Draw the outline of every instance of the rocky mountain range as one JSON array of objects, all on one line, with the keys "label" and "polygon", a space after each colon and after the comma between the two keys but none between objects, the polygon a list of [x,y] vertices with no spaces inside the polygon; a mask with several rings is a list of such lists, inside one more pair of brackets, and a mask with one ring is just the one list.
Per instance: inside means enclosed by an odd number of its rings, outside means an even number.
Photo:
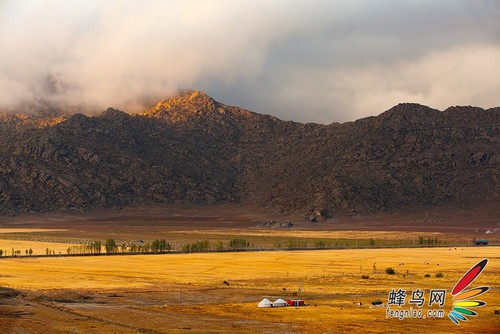
[{"label": "rocky mountain range", "polygon": [[187,90],[174,97],[164,100],[140,114],[131,115],[111,108],[95,116],[79,114],[67,115],[59,112],[26,114],[2,113],[0,120],[0,215],[11,215],[59,210],[82,210],[179,203],[210,204],[231,202],[256,204],[279,213],[309,214],[316,209],[333,214],[353,215],[414,206],[424,207],[449,204],[464,204],[479,200],[500,200],[500,108],[453,107],[440,111],[418,104],[400,104],[377,116],[341,124],[305,124],[283,120],[219,103],[202,92]]}]

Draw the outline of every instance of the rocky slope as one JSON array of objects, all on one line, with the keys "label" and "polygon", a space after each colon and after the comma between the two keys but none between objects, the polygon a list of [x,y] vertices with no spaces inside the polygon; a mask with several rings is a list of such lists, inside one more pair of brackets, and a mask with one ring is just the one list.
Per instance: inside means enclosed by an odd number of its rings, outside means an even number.
[{"label": "rocky slope", "polygon": [[184,91],[180,96],[164,100],[140,115],[130,115],[112,108],[94,117],[77,114],[70,116],[47,114],[35,116],[5,114],[0,117],[0,214],[6,215],[57,210],[85,210],[97,207],[109,208],[148,204],[179,203],[209,204],[227,202],[247,202],[256,203],[278,212],[309,214],[316,207],[334,214],[352,214],[373,212],[407,206],[423,206],[466,203],[477,200],[500,200],[500,108],[485,110],[473,107],[452,107],[442,112],[418,104],[400,104],[376,117],[371,117],[348,123],[324,125],[287,122],[275,118],[224,105],[198,91]]}]

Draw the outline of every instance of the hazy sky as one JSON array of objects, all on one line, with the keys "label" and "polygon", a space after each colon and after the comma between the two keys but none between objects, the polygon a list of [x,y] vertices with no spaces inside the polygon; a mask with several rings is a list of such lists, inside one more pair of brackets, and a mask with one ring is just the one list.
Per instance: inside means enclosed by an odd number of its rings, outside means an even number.
[{"label": "hazy sky", "polygon": [[139,111],[141,102],[154,102],[170,95],[178,88],[190,88],[202,90],[221,102],[290,120],[325,123],[348,121],[380,113],[400,102],[416,102],[440,109],[453,105],[474,105],[486,108],[500,105],[500,0],[407,1],[397,0],[317,0],[291,1],[225,0],[215,1],[84,0],[0,0],[0,108],[15,108],[20,102],[45,100],[71,108],[82,106],[90,110],[100,111],[111,105],[130,112]]}]

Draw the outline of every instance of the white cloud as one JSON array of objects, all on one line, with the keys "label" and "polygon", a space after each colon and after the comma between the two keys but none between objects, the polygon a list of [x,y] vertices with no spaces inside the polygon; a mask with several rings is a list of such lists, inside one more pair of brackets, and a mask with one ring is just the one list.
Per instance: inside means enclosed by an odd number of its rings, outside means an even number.
[{"label": "white cloud", "polygon": [[496,93],[500,88],[500,79],[498,75],[500,67],[500,46],[467,45],[452,49],[430,54],[413,62],[401,62],[391,65],[373,67],[344,74],[351,85],[360,89],[355,95],[353,106],[356,117],[372,115],[377,110],[385,110],[400,102],[414,102],[424,104],[442,110],[450,106],[459,105],[475,105],[487,108],[500,105],[500,99]]},{"label": "white cloud", "polygon": [[460,104],[472,104],[484,107],[498,105],[499,81],[495,75],[499,70],[498,16],[500,7],[494,2],[442,1],[438,3],[425,1],[402,3],[398,1],[264,1],[117,1],[29,1],[0,1],[0,107],[12,107],[21,101],[45,99],[66,107],[83,107],[97,112],[111,105],[129,111],[137,111],[145,100],[153,102],[181,88],[203,89],[221,101],[287,119],[321,122],[343,121],[380,113],[398,102],[415,101],[439,108]]}]

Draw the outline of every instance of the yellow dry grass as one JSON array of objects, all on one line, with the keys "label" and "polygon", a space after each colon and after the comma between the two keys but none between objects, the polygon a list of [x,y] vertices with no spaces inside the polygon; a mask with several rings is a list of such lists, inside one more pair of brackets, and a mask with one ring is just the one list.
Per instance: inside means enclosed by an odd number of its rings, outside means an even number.
[{"label": "yellow dry grass", "polygon": [[[202,240],[209,240],[213,250],[217,242],[223,242],[226,248],[230,240],[237,238],[243,238],[250,242],[252,248],[288,248],[290,244],[298,246],[313,247],[319,242],[323,242],[326,248],[333,247],[369,246],[370,238],[375,246],[400,245],[418,245],[420,238],[438,240],[440,245],[451,244],[471,244],[473,238],[479,238],[483,236],[436,232],[409,232],[387,231],[327,231],[288,229],[250,229],[246,228],[216,229],[187,229],[177,228],[173,230],[169,228],[136,226],[125,229],[118,227],[112,227],[100,229],[42,229],[20,228],[0,229],[0,239],[34,241],[34,245],[27,248],[39,247],[38,242],[49,242],[75,244],[98,240],[103,240],[110,237],[115,239],[118,243],[135,241],[140,239],[150,242],[158,238],[164,238],[171,244],[174,250],[182,250],[182,245]],[[498,240],[489,238],[491,243],[497,243]],[[59,246],[56,252],[60,251]]]},{"label": "yellow dry grass", "polygon": [[436,232],[411,232],[389,231],[323,231],[297,230],[293,229],[291,230],[255,229],[251,230],[247,229],[228,229],[224,230],[212,230],[208,231],[198,230],[189,231],[190,234],[211,235],[226,235],[249,236],[274,237],[292,238],[335,239],[345,238],[346,239],[371,239],[369,238],[380,240],[410,240],[415,239],[417,242],[419,236],[444,238],[450,239],[457,238],[465,239],[463,235],[457,235],[448,233]]},{"label": "yellow dry grass", "polygon": [[32,228],[0,228],[0,234],[19,233],[25,233],[44,232],[55,232],[68,231],[65,229],[52,229]]},{"label": "yellow dry grass", "polygon": [[12,255],[12,248],[21,251],[21,257],[26,255],[25,251],[31,249],[33,250],[33,255],[45,255],[47,248],[57,254],[66,254],[68,247],[78,246],[78,244],[61,243],[51,242],[33,241],[4,239],[0,239],[0,249],[3,250],[3,256]]},{"label": "yellow dry grass", "polygon": [[[465,247],[467,248],[381,249],[216,253],[116,256],[40,258],[5,258],[0,260],[0,286],[37,291],[47,291],[52,289],[127,292],[144,293],[145,298],[175,299],[178,290],[196,297],[182,303],[166,305],[138,306],[129,309],[122,306],[70,306],[79,314],[95,319],[112,320],[117,323],[132,323],[136,326],[175,333],[185,333],[184,327],[203,328],[192,332],[249,333],[264,333],[275,329],[279,332],[308,333],[362,332],[379,333],[393,333],[404,332],[427,333],[431,327],[434,333],[448,333],[458,328],[447,319],[386,319],[385,308],[369,308],[370,301],[379,298],[386,302],[390,289],[445,289],[449,292],[459,278],[473,265],[483,258],[490,258],[489,265],[473,285],[489,285],[492,290],[483,296],[489,305],[478,310],[479,316],[459,328],[463,333],[494,333],[498,322],[493,312],[500,300],[498,292],[500,285],[500,247]],[[256,305],[260,298],[288,297],[301,286],[302,295],[311,306],[302,308],[258,309]],[[239,295],[247,299],[240,302],[235,297],[230,301],[196,303],[197,298],[203,299],[203,291]],[[398,274],[389,276],[385,272],[386,267],[393,267]],[[450,295],[445,306],[447,311],[451,308]],[[437,272],[444,274],[443,278],[434,277]],[[142,321],[152,316],[156,321]],[[223,281],[229,281],[231,286],[224,286]],[[362,279],[360,275],[369,275],[369,279]],[[364,306],[357,306],[354,302],[362,302]]]},{"label": "yellow dry grass", "polygon": [[[123,256],[74,257],[52,258],[30,258],[26,257],[2,259],[0,263],[3,274],[8,274],[10,278],[6,280],[0,277],[0,285],[26,289],[51,289],[66,288],[73,289],[90,288],[113,289],[133,286],[138,287],[159,284],[189,284],[197,286],[220,286],[224,279],[248,286],[294,285],[303,280],[305,290],[314,293],[323,292],[328,285],[328,292],[335,293],[340,291],[356,293],[366,290],[385,290],[387,286],[396,284],[422,283],[431,282],[440,286],[457,280],[468,267],[484,257],[493,258],[484,276],[485,283],[496,286],[500,285],[500,266],[498,262],[500,255],[500,247],[466,247],[457,249],[451,248],[328,250],[318,251],[291,251],[179,254]],[[425,274],[434,275],[438,272],[445,274],[445,279],[422,279]],[[388,267],[393,267],[399,275],[389,276],[383,271]],[[374,280],[362,280],[360,275],[369,275]],[[333,285],[329,285],[333,281],[337,282]]]}]

